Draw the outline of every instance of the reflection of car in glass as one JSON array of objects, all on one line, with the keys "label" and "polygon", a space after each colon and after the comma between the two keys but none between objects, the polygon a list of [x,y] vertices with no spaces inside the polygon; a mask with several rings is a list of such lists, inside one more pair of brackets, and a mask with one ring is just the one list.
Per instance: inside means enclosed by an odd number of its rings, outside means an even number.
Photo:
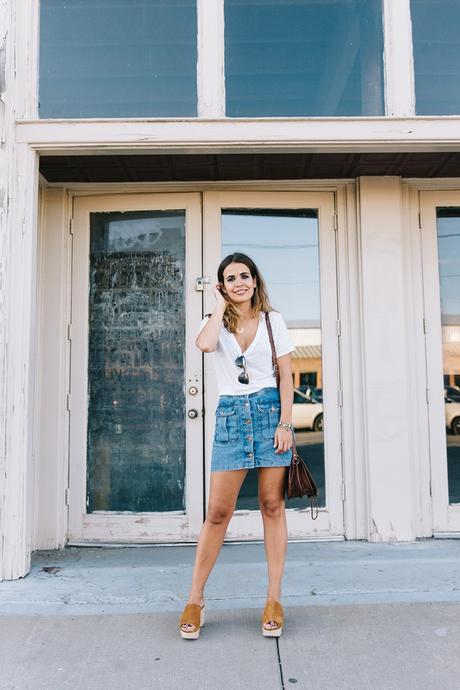
[{"label": "reflection of car in glass", "polygon": [[453,401],[458,402],[460,402],[460,388],[455,386],[449,386],[444,389],[445,391],[445,396]]},{"label": "reflection of car in glass", "polygon": [[[322,403],[316,401],[311,388],[307,386],[302,386],[299,388],[294,388],[293,415],[293,424],[295,429],[311,429],[315,431],[323,431],[323,407]],[[322,390],[321,397],[322,399]]]},{"label": "reflection of car in glass", "polygon": [[452,433],[456,435],[460,435],[460,403],[451,398],[450,396],[446,395],[445,398],[445,421],[447,430]]},{"label": "reflection of car in glass", "polygon": [[315,402],[322,403],[323,401],[323,397],[322,388],[313,388],[311,392],[311,397],[314,401]]}]

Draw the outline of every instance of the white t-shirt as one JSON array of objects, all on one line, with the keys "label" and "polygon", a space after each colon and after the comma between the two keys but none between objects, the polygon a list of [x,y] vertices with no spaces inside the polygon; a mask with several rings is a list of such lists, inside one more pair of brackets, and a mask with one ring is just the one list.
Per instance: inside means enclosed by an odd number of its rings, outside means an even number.
[{"label": "white t-shirt", "polygon": [[[246,351],[242,352],[234,334],[229,332],[222,326],[216,350],[209,354],[213,355],[214,367],[219,395],[239,395],[253,393],[265,387],[277,386],[273,370],[271,349],[265,317],[265,313],[261,312],[259,316],[259,324],[254,339]],[[295,350],[284,320],[280,312],[270,311],[270,317],[277,358]],[[249,383],[244,385],[238,381],[238,375],[244,370],[235,365],[235,359],[243,353],[245,357]],[[199,332],[203,329],[210,317],[204,317],[200,325]]]}]

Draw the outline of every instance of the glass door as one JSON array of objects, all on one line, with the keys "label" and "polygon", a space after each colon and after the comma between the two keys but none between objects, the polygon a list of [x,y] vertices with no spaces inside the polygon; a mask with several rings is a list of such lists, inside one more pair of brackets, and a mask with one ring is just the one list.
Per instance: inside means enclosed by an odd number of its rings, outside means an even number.
[{"label": "glass door", "polygon": [[431,478],[431,487],[433,510],[433,531],[438,532],[460,532],[460,192],[420,192],[420,209],[422,221],[422,249],[424,284],[426,332],[427,383],[429,407]]},{"label": "glass door", "polygon": [[[320,489],[318,519],[313,522],[307,509],[308,499],[287,502],[288,528],[290,538],[337,536],[343,535],[343,512],[341,491],[342,471],[340,447],[339,388],[337,321],[336,255],[334,224],[334,195],[330,193],[209,192],[204,194],[204,273],[214,282],[219,261],[231,252],[240,251],[254,259],[266,280],[271,304],[282,313],[296,348],[293,354],[293,375],[295,392],[293,417],[299,449],[311,469]],[[240,491],[235,513],[226,532],[229,539],[260,538],[263,533],[257,494],[257,470],[251,469]],[[206,455],[208,459],[208,473],[214,428],[214,409],[218,401],[211,363],[205,354]],[[215,302],[209,287],[205,293],[205,313],[212,311]]]},{"label": "glass door", "polygon": [[69,542],[90,541],[184,541],[197,539],[203,517],[202,355],[194,345],[195,327],[202,315],[201,293],[195,291],[195,280],[201,273],[201,202],[199,194],[172,194],[162,195],[134,194],[130,195],[79,197],[75,201],[72,229],[73,238],[72,277],[72,314],[69,335],[71,342]]}]

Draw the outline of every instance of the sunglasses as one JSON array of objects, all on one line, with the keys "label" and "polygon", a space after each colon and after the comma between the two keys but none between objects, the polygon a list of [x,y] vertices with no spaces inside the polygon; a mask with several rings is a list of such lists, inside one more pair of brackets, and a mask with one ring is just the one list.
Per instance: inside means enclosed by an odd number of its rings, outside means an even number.
[{"label": "sunglasses", "polygon": [[243,370],[238,376],[238,381],[243,384],[248,384],[249,382],[249,377],[246,368],[246,360],[243,354],[242,356],[238,356],[235,360],[235,365],[238,367],[243,369]]}]

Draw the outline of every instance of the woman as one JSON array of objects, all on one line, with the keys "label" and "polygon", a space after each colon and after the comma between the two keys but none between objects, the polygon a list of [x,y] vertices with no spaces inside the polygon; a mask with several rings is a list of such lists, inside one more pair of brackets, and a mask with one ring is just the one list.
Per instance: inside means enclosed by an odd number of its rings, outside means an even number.
[{"label": "woman", "polygon": [[[204,587],[222,545],[228,524],[234,511],[239,491],[249,469],[258,468],[259,504],[263,519],[265,549],[268,565],[268,592],[262,620],[263,636],[280,636],[283,625],[283,610],[279,602],[287,542],[284,494],[285,473],[291,459],[293,385],[291,369],[291,353],[294,349],[282,316],[270,307],[264,281],[254,262],[245,254],[235,253],[223,259],[218,269],[218,282],[214,287],[215,309],[203,319],[195,343],[202,352],[213,353],[219,396],[212,456],[210,492],[207,516],[199,537],[189,598],[179,623],[181,636],[186,639],[197,639],[204,621]],[[265,316],[269,311],[280,375],[280,389],[276,388],[270,344]]]}]

